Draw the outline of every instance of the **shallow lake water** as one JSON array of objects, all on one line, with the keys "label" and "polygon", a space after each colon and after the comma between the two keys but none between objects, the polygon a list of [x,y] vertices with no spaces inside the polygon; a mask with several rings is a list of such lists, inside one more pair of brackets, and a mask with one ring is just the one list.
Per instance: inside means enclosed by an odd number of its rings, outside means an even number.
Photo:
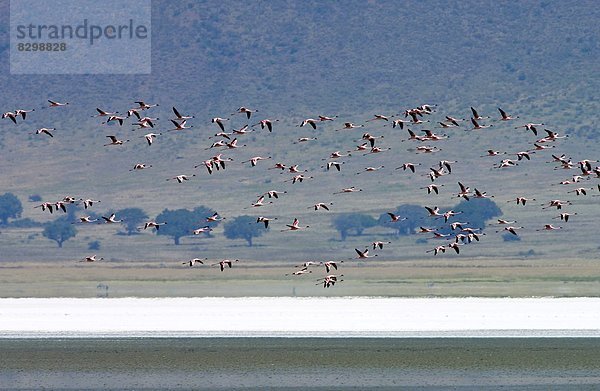
[{"label": "shallow lake water", "polygon": [[223,298],[122,299],[0,299],[0,389],[66,389],[70,390],[95,389],[151,390],[156,389],[223,390],[247,389],[294,390],[395,390],[399,389],[468,390],[494,389],[511,390],[571,390],[600,389],[600,299],[582,298],[493,299],[471,298],[441,299],[417,299],[353,297],[337,298]]},{"label": "shallow lake water", "polygon": [[566,390],[598,389],[600,385],[600,339],[594,338],[103,338],[29,339],[0,339],[0,389],[179,389],[212,390],[247,389],[322,390],[408,389],[461,390],[493,389]]}]

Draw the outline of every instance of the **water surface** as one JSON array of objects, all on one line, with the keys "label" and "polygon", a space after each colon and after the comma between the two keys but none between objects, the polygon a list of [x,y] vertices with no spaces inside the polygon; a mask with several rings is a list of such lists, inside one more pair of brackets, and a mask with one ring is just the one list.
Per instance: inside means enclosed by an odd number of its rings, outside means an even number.
[{"label": "water surface", "polygon": [[600,388],[600,339],[594,338],[204,338],[104,338],[0,339],[0,389],[185,389],[208,390],[243,389],[319,390],[411,389],[462,390],[497,389],[508,390],[580,390]]}]

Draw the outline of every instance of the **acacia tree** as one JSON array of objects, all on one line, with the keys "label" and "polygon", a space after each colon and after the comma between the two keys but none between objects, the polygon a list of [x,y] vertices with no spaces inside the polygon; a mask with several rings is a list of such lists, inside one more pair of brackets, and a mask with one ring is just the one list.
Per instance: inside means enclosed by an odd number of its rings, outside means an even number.
[{"label": "acacia tree", "polygon": [[[155,219],[160,222],[167,222],[167,225],[161,226],[160,230],[155,231],[157,235],[164,235],[172,237],[175,245],[179,245],[182,237],[193,235],[193,230],[205,226],[213,228],[217,226],[219,222],[206,222],[206,218],[214,214],[216,211],[203,206],[199,206],[193,210],[181,209],[174,210],[164,209]],[[206,237],[210,237],[210,231],[202,234]]]},{"label": "acacia tree", "polygon": [[0,196],[0,223],[3,225],[7,224],[9,218],[19,218],[23,210],[22,204],[18,198],[14,194],[10,193],[6,193]]},{"label": "acacia tree", "polygon": [[73,237],[77,236],[77,231],[75,227],[71,223],[66,216],[64,216],[46,224],[42,234],[45,237],[56,242],[59,248],[62,248],[63,243]]},{"label": "acacia tree", "polygon": [[458,217],[462,221],[468,221],[470,226],[474,228],[484,229],[486,221],[502,215],[502,211],[494,201],[489,198],[473,198],[468,201],[464,200],[454,207],[454,210],[463,213]]},{"label": "acacia tree", "polygon": [[503,214],[502,211],[492,199],[488,198],[471,198],[469,201],[463,200],[452,208],[455,212],[460,212],[460,214],[450,219],[447,224],[438,229],[438,232],[446,234],[453,233],[449,224],[454,221],[468,222],[468,226],[477,229],[484,230],[487,221]]},{"label": "acacia tree", "polygon": [[393,213],[401,218],[406,218],[406,220],[396,222],[392,222],[390,217],[387,213],[381,214],[378,220],[379,225],[396,230],[396,235],[409,235],[414,234],[417,228],[427,224],[427,212],[422,206],[410,204],[406,204],[398,207]]},{"label": "acacia tree", "polygon": [[137,232],[137,228],[149,217],[142,209],[138,208],[126,208],[116,212],[117,218],[124,220],[122,224],[124,225],[127,235],[131,235]]},{"label": "acacia tree", "polygon": [[224,235],[229,239],[243,239],[247,241],[249,247],[252,247],[253,243],[253,238],[261,236],[267,230],[262,223],[256,224],[256,218],[248,215],[242,215],[244,216],[239,216],[224,224]]},{"label": "acacia tree", "polygon": [[363,230],[377,225],[377,220],[370,215],[355,213],[347,213],[345,214],[341,214],[334,218],[332,222],[333,227],[340,233],[341,239],[344,242],[352,230],[357,237],[363,234]]}]

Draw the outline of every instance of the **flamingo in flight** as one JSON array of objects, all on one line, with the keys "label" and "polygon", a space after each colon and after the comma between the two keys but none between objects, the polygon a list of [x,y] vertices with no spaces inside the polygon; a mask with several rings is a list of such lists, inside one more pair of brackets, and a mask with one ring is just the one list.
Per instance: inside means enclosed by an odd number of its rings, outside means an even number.
[{"label": "flamingo in flight", "polygon": [[390,241],[386,242],[380,241],[376,241],[372,242],[372,247],[374,251],[376,248],[383,249],[385,244],[391,244],[391,242]]},{"label": "flamingo in flight", "polygon": [[[324,265],[326,269],[326,273],[329,273],[332,268],[336,270],[338,269],[338,265],[337,264],[338,262],[332,261],[328,261],[324,263]],[[340,262],[338,263],[343,263],[343,261],[338,261]]]},{"label": "flamingo in flight", "polygon": [[40,128],[35,131],[34,134],[38,135],[41,134],[45,134],[53,138],[54,137],[52,133],[50,132],[56,130],[56,128],[48,128],[42,127],[44,128]]},{"label": "flamingo in flight", "polygon": [[563,228],[561,227],[556,226],[556,227],[551,224],[545,224],[543,228],[542,229],[538,229],[535,231],[545,231],[558,230]]},{"label": "flamingo in flight", "polygon": [[93,262],[102,260],[105,258],[97,258],[96,254],[91,256],[87,256],[83,258],[80,262]]},{"label": "flamingo in flight", "polygon": [[257,125],[260,125],[261,129],[267,128],[269,132],[272,132],[273,130],[273,122],[277,122],[280,120],[276,119],[278,120],[262,119],[264,120],[258,121],[260,122],[251,126],[253,127]]},{"label": "flamingo in flight", "polygon": [[182,264],[186,265],[186,264],[190,266],[188,267],[192,267],[196,264],[204,264],[204,261],[208,259],[206,258],[202,259],[198,258],[194,258],[190,260],[185,262],[182,262]]},{"label": "flamingo in flight", "polygon": [[414,173],[415,173],[415,167],[419,165],[421,165],[421,163],[415,163],[407,162],[405,163],[404,163],[399,167],[396,168],[396,170],[402,168],[404,172],[405,171],[408,169]]},{"label": "flamingo in flight", "polygon": [[216,211],[214,214],[208,217],[206,217],[206,221],[209,222],[217,222],[225,219],[227,218],[221,217]]},{"label": "flamingo in flight", "polygon": [[114,135],[108,135],[110,136],[105,136],[111,140],[111,142],[110,143],[104,144],[104,146],[117,145],[122,145],[125,143],[130,141],[129,139],[125,140],[120,140]]},{"label": "flamingo in flight", "polygon": [[109,116],[114,115],[119,113],[118,111],[116,112],[111,112],[105,111],[99,108],[96,108],[96,110],[99,114],[96,115],[91,117],[98,117]]},{"label": "flamingo in flight", "polygon": [[327,203],[319,202],[321,203],[317,203],[310,207],[307,208],[309,209],[313,209],[316,211],[320,209],[325,209],[323,210],[330,211],[329,206],[334,204],[333,203],[325,204]]},{"label": "flamingo in flight", "polygon": [[173,105],[172,110],[176,116],[176,120],[185,120],[195,118],[193,115],[182,115]]},{"label": "flamingo in flight", "polygon": [[427,193],[430,194],[433,192],[435,192],[435,194],[439,194],[439,187],[441,187],[445,185],[441,185],[431,184],[425,187],[421,187],[420,189],[427,189]]},{"label": "flamingo in flight", "polygon": [[501,116],[501,120],[503,121],[507,121],[519,118],[518,116],[513,117],[509,115],[503,110],[500,108],[498,108],[499,111]]},{"label": "flamingo in flight", "polygon": [[221,129],[224,133],[225,129],[223,121],[226,121],[230,119],[226,118],[215,117],[211,119],[212,124],[213,123],[216,123]]},{"label": "flamingo in flight", "polygon": [[211,264],[211,266],[219,266],[221,271],[224,271],[225,267],[233,268],[232,267],[232,263],[240,261],[237,259],[233,260],[230,260],[226,259],[214,264]]},{"label": "flamingo in flight", "polygon": [[339,129],[336,129],[336,131],[345,130],[353,129],[355,128],[364,127],[364,125],[356,125],[351,122],[345,122],[343,128]]},{"label": "flamingo in flight", "polygon": [[562,221],[567,222],[569,221],[570,216],[577,215],[577,213],[571,213],[563,212],[565,213],[560,213],[559,216],[554,217],[553,219],[555,219],[560,218]]},{"label": "flamingo in flight", "polygon": [[486,125],[481,125],[475,118],[471,118],[471,123],[472,121],[473,126],[472,130],[479,130],[491,127],[493,126],[492,124]]},{"label": "flamingo in flight", "polygon": [[[503,228],[503,231],[506,231],[518,237],[517,230],[525,228],[521,226],[517,227],[511,225]],[[497,233],[502,231],[496,231]]]},{"label": "flamingo in flight", "polygon": [[[329,275],[321,279],[316,280],[319,281],[323,281],[322,283],[324,288],[328,288],[335,285],[336,282],[340,282],[344,280],[337,278],[339,277],[335,275]],[[319,282],[315,285],[321,285],[321,282]],[[338,276],[342,277],[343,275]]]},{"label": "flamingo in flight", "polygon": [[478,112],[474,107],[470,107],[472,114],[472,118],[476,120],[481,120],[489,118],[489,116],[484,117],[480,116]]},{"label": "flamingo in flight", "polygon": [[86,199],[80,198],[82,199],[79,199],[78,203],[82,203],[84,205],[84,209],[86,209],[92,206],[93,206],[94,203],[98,203],[102,202],[100,200]]},{"label": "flamingo in flight", "polygon": [[292,275],[297,276],[311,273],[313,272],[306,267],[303,268],[294,272],[285,274],[285,276]]},{"label": "flamingo in flight", "polygon": [[531,131],[533,134],[537,136],[537,128],[538,126],[542,126],[545,124],[541,123],[527,123],[527,124],[515,127],[515,129],[524,128],[527,130]]},{"label": "flamingo in flight", "polygon": [[149,222],[145,222],[143,227],[138,227],[139,230],[143,229],[145,230],[149,228],[154,228],[157,230],[159,230],[160,226],[168,224],[166,223],[168,222],[158,223],[154,221],[147,221]]},{"label": "flamingo in flight", "polygon": [[403,221],[408,219],[405,217],[401,218],[401,217],[393,213],[389,212],[386,213],[390,216],[390,222],[394,223]]},{"label": "flamingo in flight", "polygon": [[146,110],[150,108],[159,106],[159,104],[148,104],[143,101],[137,101],[133,102],[138,104],[138,107],[135,109]]},{"label": "flamingo in flight", "polygon": [[141,170],[152,167],[152,165],[148,165],[143,163],[136,163],[133,167],[133,168],[128,171],[134,171]]},{"label": "flamingo in flight", "polygon": [[436,247],[430,250],[427,250],[426,253],[430,253],[432,252],[435,254],[433,255],[438,255],[438,253],[445,253],[446,249],[446,247],[444,246],[436,246]]},{"label": "flamingo in flight", "polygon": [[296,217],[291,225],[286,224],[286,226],[289,228],[285,230],[281,230],[281,232],[288,231],[295,231],[300,230],[305,228],[309,228],[310,226],[306,225],[308,226],[301,227],[299,224],[299,221]]},{"label": "flamingo in flight", "polygon": [[318,266],[323,264],[323,262],[311,261],[307,261],[299,265],[294,266],[297,267],[307,268],[311,266]]},{"label": "flamingo in flight", "polygon": [[208,225],[194,230],[191,232],[195,235],[199,235],[203,233],[204,233],[208,234],[211,230],[212,232],[212,227],[211,229]]},{"label": "flamingo in flight", "polygon": [[239,108],[236,113],[231,114],[233,115],[234,114],[241,113],[245,113],[247,117],[247,119],[250,119],[252,114],[256,112],[258,112],[258,110],[252,110],[243,106]]},{"label": "flamingo in flight", "polygon": [[192,128],[194,126],[186,126],[187,120],[184,120],[180,122],[178,122],[174,120],[170,120],[172,124],[176,127],[167,131],[176,131],[188,129]]},{"label": "flamingo in flight", "polygon": [[62,103],[57,101],[54,101],[49,99],[47,100],[49,104],[48,108],[53,107],[62,107],[70,104],[68,103],[70,102],[66,102]]},{"label": "flamingo in flight", "polygon": [[[91,216],[81,216],[83,217],[79,217],[79,223],[85,224],[95,222],[99,220],[97,219],[92,219]],[[75,222],[70,223],[73,224],[75,224]]]},{"label": "flamingo in flight", "polygon": [[109,217],[101,216],[105,223],[109,224],[116,223],[120,223],[124,221],[125,220],[116,220],[116,218],[115,213],[112,213]]},{"label": "flamingo in flight", "polygon": [[8,118],[15,124],[17,124],[16,117],[17,117],[15,113],[13,112],[6,112],[2,114],[2,119]]},{"label": "flamingo in flight", "polygon": [[[182,174],[183,175],[178,175],[174,177],[165,180],[168,180],[166,181],[175,180],[180,184],[183,183],[185,181],[189,181],[190,179],[190,176]],[[197,176],[194,173],[191,177]]]},{"label": "flamingo in flight", "polygon": [[275,220],[277,220],[277,218],[268,218],[263,216],[259,216],[256,221],[256,223],[261,223],[261,221],[264,225],[265,229],[267,229],[270,221]]},{"label": "flamingo in flight", "polygon": [[365,259],[378,256],[378,254],[373,255],[369,255],[369,249],[367,248],[363,251],[361,251],[355,248],[355,252],[358,254],[357,257],[359,259]]},{"label": "flamingo in flight", "polygon": [[343,188],[341,191],[333,193],[334,194],[350,193],[354,192],[358,192],[362,191],[362,189],[358,189],[353,186],[348,188]]}]

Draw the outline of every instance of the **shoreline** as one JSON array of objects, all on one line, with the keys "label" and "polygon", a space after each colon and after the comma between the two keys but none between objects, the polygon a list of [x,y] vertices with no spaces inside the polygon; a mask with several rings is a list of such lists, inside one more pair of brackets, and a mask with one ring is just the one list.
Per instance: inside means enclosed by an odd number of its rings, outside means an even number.
[{"label": "shoreline", "polygon": [[352,333],[345,331],[341,333],[324,333],[316,334],[308,332],[304,334],[272,331],[268,332],[256,332],[250,331],[243,335],[239,334],[200,333],[194,332],[185,333],[177,332],[130,332],[100,333],[96,332],[86,333],[47,333],[33,332],[29,333],[9,332],[0,332],[0,340],[131,340],[154,339],[158,340],[167,339],[221,339],[242,340],[247,339],[251,340],[278,339],[290,340],[299,339],[320,339],[324,340],[355,339],[375,340],[380,339],[515,339],[595,339],[600,338],[600,330],[515,330],[466,330],[462,332],[441,332],[421,331],[372,334],[373,333]]},{"label": "shoreline", "polygon": [[600,337],[600,298],[397,298],[363,297],[296,298],[292,297],[204,297],[200,298],[107,298],[85,299],[59,298],[0,299],[0,338],[213,338],[244,337],[263,338],[451,338],[474,337],[488,338],[505,337]]}]

